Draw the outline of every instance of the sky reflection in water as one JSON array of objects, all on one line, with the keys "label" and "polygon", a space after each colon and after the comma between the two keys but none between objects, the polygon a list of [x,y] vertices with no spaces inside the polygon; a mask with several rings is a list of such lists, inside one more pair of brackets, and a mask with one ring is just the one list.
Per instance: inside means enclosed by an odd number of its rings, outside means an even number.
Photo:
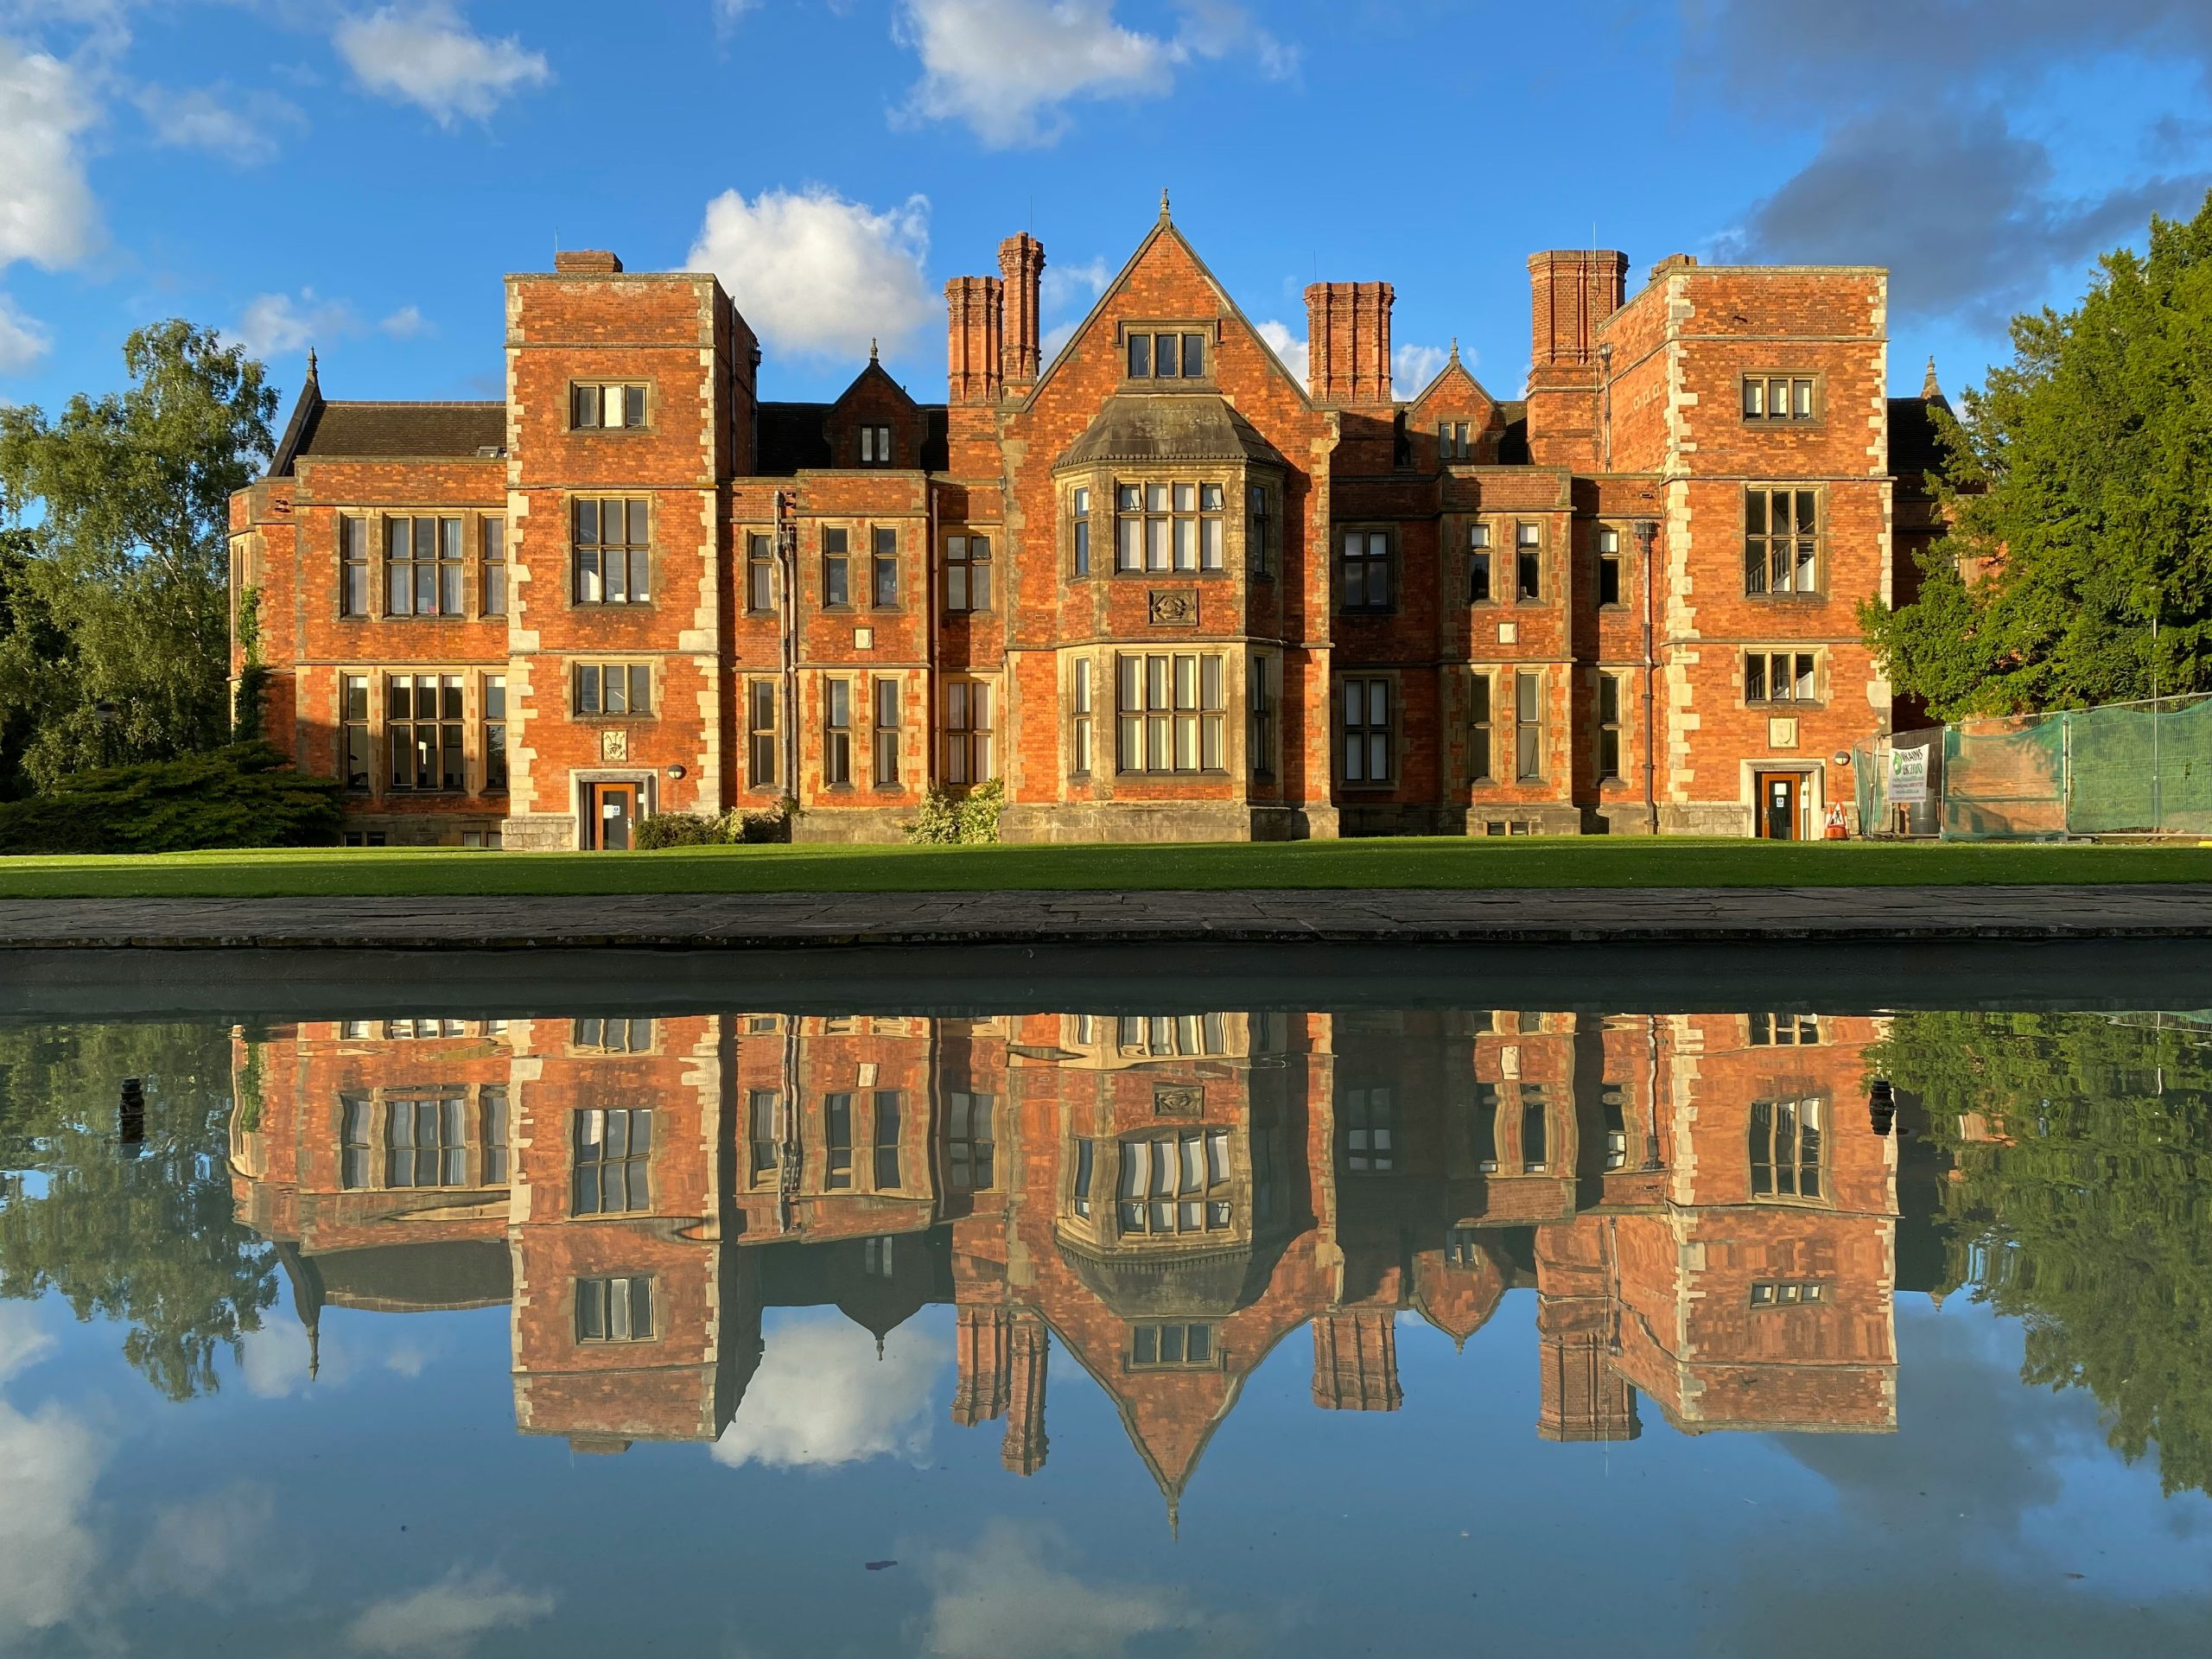
[{"label": "sky reflection in water", "polygon": [[[0,1027],[0,1652],[477,1655],[585,1653],[1074,1655],[1518,1652],[2070,1654],[2187,1649],[2212,1628],[2204,1176],[2212,1073],[2194,1020],[2072,1014],[1048,1013],[953,1018],[779,1013]],[[1898,1135],[1872,1132],[1865,1079],[1879,1072],[1904,1090]],[[123,1077],[146,1079],[143,1140],[115,1114]]]}]

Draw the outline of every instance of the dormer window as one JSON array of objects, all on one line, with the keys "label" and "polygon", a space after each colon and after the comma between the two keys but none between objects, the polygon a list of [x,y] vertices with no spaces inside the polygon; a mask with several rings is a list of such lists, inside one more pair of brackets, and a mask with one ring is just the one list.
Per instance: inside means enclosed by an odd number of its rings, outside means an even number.
[{"label": "dormer window", "polygon": [[647,423],[647,387],[642,383],[576,383],[572,387],[572,428],[575,429],[644,429]]},{"label": "dormer window", "polygon": [[1465,421],[1452,422],[1439,422],[1438,429],[1439,453],[1440,459],[1446,461],[1468,461],[1471,455],[1470,423]]},{"label": "dormer window", "polygon": [[892,429],[887,425],[862,425],[859,429],[860,463],[864,466],[883,466],[892,464]]},{"label": "dormer window", "polygon": [[1133,329],[1126,334],[1127,372],[1128,379],[1154,382],[1201,379],[1208,372],[1205,334],[1193,330],[1150,327],[1141,332]]}]

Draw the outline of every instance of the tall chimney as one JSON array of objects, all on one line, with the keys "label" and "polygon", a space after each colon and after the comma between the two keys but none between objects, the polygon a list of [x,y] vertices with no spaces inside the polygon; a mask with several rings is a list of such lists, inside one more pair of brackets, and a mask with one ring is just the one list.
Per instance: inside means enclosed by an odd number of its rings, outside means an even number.
[{"label": "tall chimney", "polygon": [[948,324],[948,399],[954,404],[996,403],[1001,394],[1003,370],[1003,289],[999,277],[957,277],[947,283]]},{"label": "tall chimney", "polygon": [[1003,379],[1007,388],[1033,385],[1041,370],[1039,315],[1041,275],[1046,264],[1044,245],[1025,231],[1002,242],[998,251],[1005,307]]},{"label": "tall chimney", "polygon": [[1610,250],[1551,250],[1529,256],[1532,302],[1532,365],[1536,367],[1595,365],[1596,327],[1624,303],[1628,262],[1625,253]]},{"label": "tall chimney", "polygon": [[1315,402],[1338,404],[1388,404],[1391,400],[1391,318],[1395,291],[1389,283],[1317,283],[1306,289],[1308,315],[1309,388]]}]

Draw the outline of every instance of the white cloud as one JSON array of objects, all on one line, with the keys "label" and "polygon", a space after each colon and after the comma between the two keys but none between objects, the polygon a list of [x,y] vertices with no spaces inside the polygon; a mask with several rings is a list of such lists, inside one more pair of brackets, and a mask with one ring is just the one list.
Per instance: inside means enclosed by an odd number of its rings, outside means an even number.
[{"label": "white cloud", "polygon": [[129,1580],[134,1591],[150,1600],[181,1595],[201,1601],[274,1601],[306,1587],[308,1565],[298,1538],[276,1531],[276,1494],[264,1484],[239,1482],[210,1494],[157,1510]]},{"label": "white cloud", "polygon": [[396,1656],[461,1655],[480,1637],[496,1630],[521,1627],[548,1616],[555,1603],[550,1594],[522,1591],[496,1570],[464,1574],[457,1571],[438,1585],[372,1603],[349,1626],[347,1637],[357,1651]]},{"label": "white cloud", "polygon": [[901,114],[906,118],[963,121],[990,148],[1053,143],[1069,124],[1066,105],[1077,99],[1158,98],[1172,91],[1177,67],[1196,58],[1219,59],[1247,53],[1262,73],[1279,79],[1296,72],[1297,54],[1254,23],[1243,8],[1217,0],[1185,0],[1182,28],[1173,39],[1125,28],[1116,19],[1112,0],[904,0],[894,25],[895,38],[915,49],[924,70]]},{"label": "white cloud", "polygon": [[751,201],[733,189],[709,201],[687,267],[715,273],[749,322],[773,346],[790,352],[859,357],[874,337],[887,346],[908,338],[937,315],[922,272],[928,245],[929,202],[920,194],[881,213],[818,186],[797,193],[766,190]]},{"label": "white cloud", "polygon": [[0,1384],[44,1358],[56,1344],[54,1337],[42,1327],[35,1304],[0,1301]]},{"label": "white cloud", "polygon": [[1080,324],[1080,319],[1070,319],[1045,330],[1040,338],[1040,350],[1042,360],[1048,364],[1055,359],[1073,337]]},{"label": "white cloud", "polygon": [[1052,1558],[1035,1526],[1021,1529],[1001,1518],[988,1523],[972,1551],[932,1557],[923,1568],[933,1596],[926,1620],[925,1651],[941,1659],[995,1659],[1016,1652],[1033,1659],[1116,1659],[1141,1639],[1173,1631],[1173,1649],[1220,1656],[1254,1649],[1253,1633],[1195,1606],[1186,1592],[1173,1586],[1087,1584],[1052,1560],[1065,1557],[1065,1546],[1046,1528]]},{"label": "white cloud", "polygon": [[281,147],[272,128],[298,126],[305,122],[302,111],[287,100],[269,93],[238,93],[228,88],[175,89],[149,85],[138,90],[133,99],[159,144],[204,149],[238,165],[254,165],[275,159]]},{"label": "white cloud", "polygon": [[746,16],[758,9],[759,0],[712,0],[712,13],[717,36],[728,39]]},{"label": "white cloud", "polygon": [[379,330],[393,339],[401,340],[412,339],[435,331],[432,325],[423,317],[418,307],[410,304],[401,308],[382,319],[378,325]]},{"label": "white cloud", "polygon": [[84,171],[77,138],[95,121],[97,111],[73,68],[48,54],[27,49],[0,36],[0,268],[22,258],[52,270],[73,264],[90,252],[99,238],[99,215]]},{"label": "white cloud", "polygon": [[550,67],[543,54],[525,49],[516,37],[493,40],[474,33],[459,10],[445,0],[414,0],[410,3],[383,6],[365,16],[348,16],[338,25],[334,44],[365,87],[384,97],[417,105],[448,128],[461,117],[487,120],[504,98],[551,81]]},{"label": "white cloud", "polygon": [[[310,1344],[305,1328],[293,1319],[271,1318],[239,1338],[239,1375],[249,1392],[261,1399],[285,1398],[309,1387]],[[410,1380],[420,1376],[438,1353],[436,1344],[426,1349],[416,1341],[380,1339],[364,1351],[347,1336],[342,1325],[334,1330],[327,1322],[321,1329],[313,1386],[323,1391],[344,1385],[358,1374],[382,1370]]]},{"label": "white cloud", "polygon": [[735,1466],[752,1462],[774,1466],[834,1465],[879,1457],[918,1455],[927,1444],[934,1383],[950,1353],[944,1342],[909,1325],[889,1333],[880,1361],[869,1332],[833,1311],[790,1315],[767,1332],[763,1357],[734,1418],[712,1450],[715,1460]]},{"label": "white cloud", "polygon": [[1392,355],[1394,395],[1404,400],[1417,396],[1446,365],[1449,357],[1446,349],[1433,346],[1408,344],[1395,346]]},{"label": "white cloud", "polygon": [[30,1416],[0,1400],[0,1650],[12,1651],[26,1632],[48,1630],[74,1618],[98,1563],[100,1548],[85,1521],[104,1454],[99,1442],[83,1421],[51,1404]]},{"label": "white cloud", "polygon": [[1280,321],[1269,320],[1256,324],[1257,332],[1302,385],[1310,385],[1310,353],[1308,342],[1304,337],[1294,334],[1289,327]]},{"label": "white cloud", "polygon": [[298,299],[284,294],[264,294],[249,302],[232,337],[257,358],[293,354],[318,341],[326,341],[356,332],[359,325],[351,308],[343,302],[320,302],[312,289],[303,289]]},{"label": "white cloud", "polygon": [[1095,257],[1087,263],[1056,265],[1048,262],[1040,283],[1040,305],[1046,314],[1057,314],[1070,309],[1086,309],[1102,293],[1115,274],[1103,257]]}]

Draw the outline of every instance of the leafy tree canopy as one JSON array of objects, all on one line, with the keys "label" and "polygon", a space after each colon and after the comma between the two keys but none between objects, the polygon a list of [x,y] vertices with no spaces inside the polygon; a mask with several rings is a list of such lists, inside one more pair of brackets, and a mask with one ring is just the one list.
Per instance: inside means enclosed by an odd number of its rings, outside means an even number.
[{"label": "leafy tree canopy", "polygon": [[1936,717],[2047,710],[2212,689],[2212,194],[2192,220],[2152,220],[2147,257],[2124,248],[2101,258],[2099,276],[2075,310],[2020,315],[2012,324],[2014,359],[1964,396],[1961,418],[1937,416],[1949,463],[1939,484],[1950,529],[1923,560],[1923,582],[1916,601],[1892,612],[1873,601],[1861,607],[1860,625],[1896,685],[1924,699]]},{"label": "leafy tree canopy", "polygon": [[1955,1257],[1951,1278],[2027,1326],[2024,1382],[2089,1389],[2099,1402],[2110,1443],[2132,1462],[2156,1446],[2164,1490],[2212,1489],[2212,1032],[2142,1015],[1915,1013],[1898,1015],[1886,1040],[1867,1051],[1870,1067],[1923,1098],[1935,1138],[1955,1166],[1944,1200]]},{"label": "leafy tree canopy", "polygon": [[79,393],[53,419],[35,406],[0,407],[0,503],[16,524],[0,581],[0,795],[44,786],[86,766],[168,757],[222,742],[228,733],[227,498],[257,476],[273,450],[270,424],[277,404],[261,365],[211,332],[174,319],[133,333],[123,347],[129,386],[95,399]]},{"label": "leafy tree canopy", "polygon": [[[226,1129],[232,1104],[230,1034],[217,1025],[118,1024],[0,1028],[0,1166],[37,1170],[36,1179],[0,1178],[0,1297],[55,1295],[84,1320],[97,1316],[124,1325],[124,1351],[130,1363],[171,1399],[185,1399],[218,1387],[217,1354],[256,1328],[277,1294],[274,1249],[234,1219]],[[141,1077],[146,1099],[145,1141],[137,1156],[118,1143],[118,1101],[123,1079]]]}]

